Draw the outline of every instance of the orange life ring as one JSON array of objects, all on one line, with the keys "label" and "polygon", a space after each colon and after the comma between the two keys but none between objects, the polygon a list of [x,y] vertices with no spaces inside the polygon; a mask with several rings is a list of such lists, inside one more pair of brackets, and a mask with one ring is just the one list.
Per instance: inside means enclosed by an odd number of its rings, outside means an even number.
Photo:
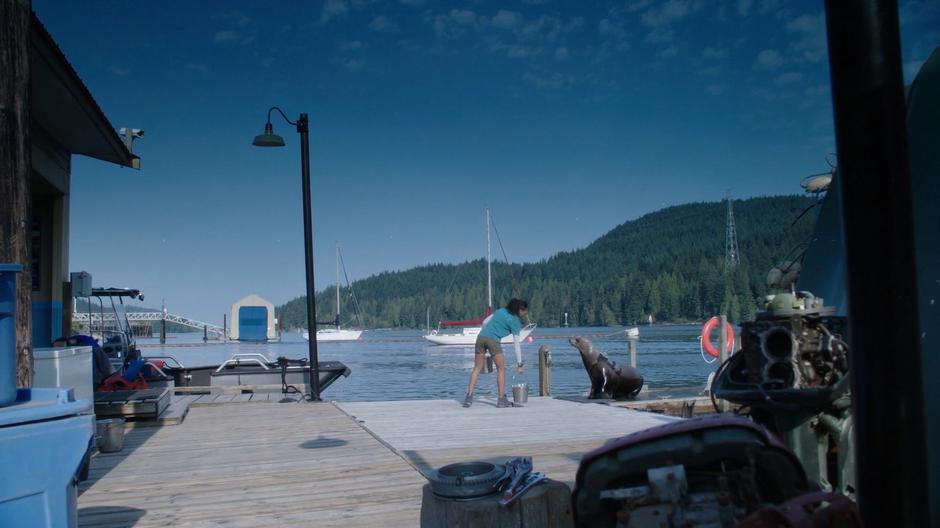
[{"label": "orange life ring", "polygon": [[[720,323],[720,317],[714,316],[705,323],[702,329],[701,339],[704,350],[712,357],[719,357],[719,352],[718,347],[712,343],[711,336],[712,331],[716,329]],[[725,326],[726,334],[728,338],[726,345],[726,352],[730,354],[734,349],[734,330],[730,323],[725,322]]]}]

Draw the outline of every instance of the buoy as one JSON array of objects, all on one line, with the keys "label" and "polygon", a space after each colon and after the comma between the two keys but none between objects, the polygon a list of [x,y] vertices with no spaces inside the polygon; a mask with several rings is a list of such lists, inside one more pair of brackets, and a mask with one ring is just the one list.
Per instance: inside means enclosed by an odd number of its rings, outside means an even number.
[{"label": "buoy", "polygon": [[527,339],[527,342],[531,343],[534,342],[534,338],[531,336],[530,335]]},{"label": "buoy", "polygon": [[[719,326],[720,320],[719,316],[714,316],[705,323],[702,330],[701,341],[704,349],[711,357],[719,357],[719,352],[718,347],[712,343],[711,334],[713,330]],[[734,330],[730,323],[726,322],[725,325],[726,334],[728,337],[725,348],[727,353],[731,353],[734,349]]]}]

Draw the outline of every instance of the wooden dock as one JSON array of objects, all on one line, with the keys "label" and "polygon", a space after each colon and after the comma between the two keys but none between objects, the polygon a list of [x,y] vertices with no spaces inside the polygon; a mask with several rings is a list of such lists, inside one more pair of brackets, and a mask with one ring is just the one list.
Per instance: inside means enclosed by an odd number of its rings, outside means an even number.
[{"label": "wooden dock", "polygon": [[92,460],[90,479],[80,485],[79,525],[85,527],[175,526],[198,527],[329,526],[419,526],[421,487],[427,482],[421,473],[454,462],[474,460],[504,461],[511,456],[532,455],[536,470],[571,484],[581,455],[611,438],[676,419],[604,405],[592,405],[547,398],[531,398],[524,408],[496,409],[493,401],[479,400],[469,410],[452,400],[328,403],[276,403],[279,399],[218,401],[218,395],[205,395],[213,398],[201,406],[193,399],[187,403],[188,415],[177,426],[129,428],[121,453],[100,454]]}]

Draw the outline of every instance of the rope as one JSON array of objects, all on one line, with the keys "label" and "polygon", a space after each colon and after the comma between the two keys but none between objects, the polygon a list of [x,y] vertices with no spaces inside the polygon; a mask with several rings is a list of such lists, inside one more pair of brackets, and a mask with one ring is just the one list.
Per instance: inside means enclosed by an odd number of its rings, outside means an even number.
[{"label": "rope", "polygon": [[708,356],[705,353],[703,345],[703,336],[699,335],[698,339],[700,347],[700,352],[702,357],[706,364],[711,364],[717,361],[718,359],[717,357],[713,357],[711,361],[708,360]]},{"label": "rope", "polygon": [[602,338],[618,336],[618,335],[622,334],[626,337],[628,337],[627,334],[628,329],[623,329],[625,330],[619,330],[615,332],[609,334],[595,335],[592,337],[598,338]]},{"label": "rope", "polygon": [[364,325],[358,300],[352,287],[349,281],[343,257],[341,250],[338,246],[337,249],[342,267],[345,280],[348,288],[349,288],[352,299],[353,300],[360,326],[363,327]]},{"label": "rope", "polygon": [[521,288],[518,283],[513,272],[512,265],[507,256],[501,241],[496,225],[491,216],[491,223],[501,251],[508,266],[514,293],[516,297],[520,298],[522,297]]}]

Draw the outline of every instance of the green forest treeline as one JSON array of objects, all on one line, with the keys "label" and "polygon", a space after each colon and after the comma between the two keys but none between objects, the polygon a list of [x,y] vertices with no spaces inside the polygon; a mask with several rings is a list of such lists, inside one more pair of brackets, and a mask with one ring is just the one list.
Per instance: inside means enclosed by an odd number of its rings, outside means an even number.
[{"label": "green forest treeline", "polygon": [[[809,239],[815,213],[800,214],[814,203],[812,198],[793,195],[732,201],[741,263],[729,273],[724,273],[727,202],[695,203],[666,208],[620,225],[581,250],[560,253],[536,263],[507,265],[504,261],[493,263],[494,302],[502,306],[511,296],[520,296],[530,303],[530,319],[541,326],[560,326],[567,311],[569,324],[580,326],[631,325],[646,322],[651,314],[656,322],[700,321],[715,314],[727,313],[732,321],[751,319],[769,290],[764,281],[770,268]],[[352,283],[365,328],[424,327],[428,310],[433,327],[441,319],[465,319],[480,316],[486,305],[486,263],[484,259],[458,264],[432,264],[398,272],[386,272]],[[276,309],[285,328],[306,328],[306,297],[299,297]],[[317,294],[317,321],[333,320],[335,312],[335,290],[328,288]],[[350,288],[341,288],[345,326],[359,326]]]}]

